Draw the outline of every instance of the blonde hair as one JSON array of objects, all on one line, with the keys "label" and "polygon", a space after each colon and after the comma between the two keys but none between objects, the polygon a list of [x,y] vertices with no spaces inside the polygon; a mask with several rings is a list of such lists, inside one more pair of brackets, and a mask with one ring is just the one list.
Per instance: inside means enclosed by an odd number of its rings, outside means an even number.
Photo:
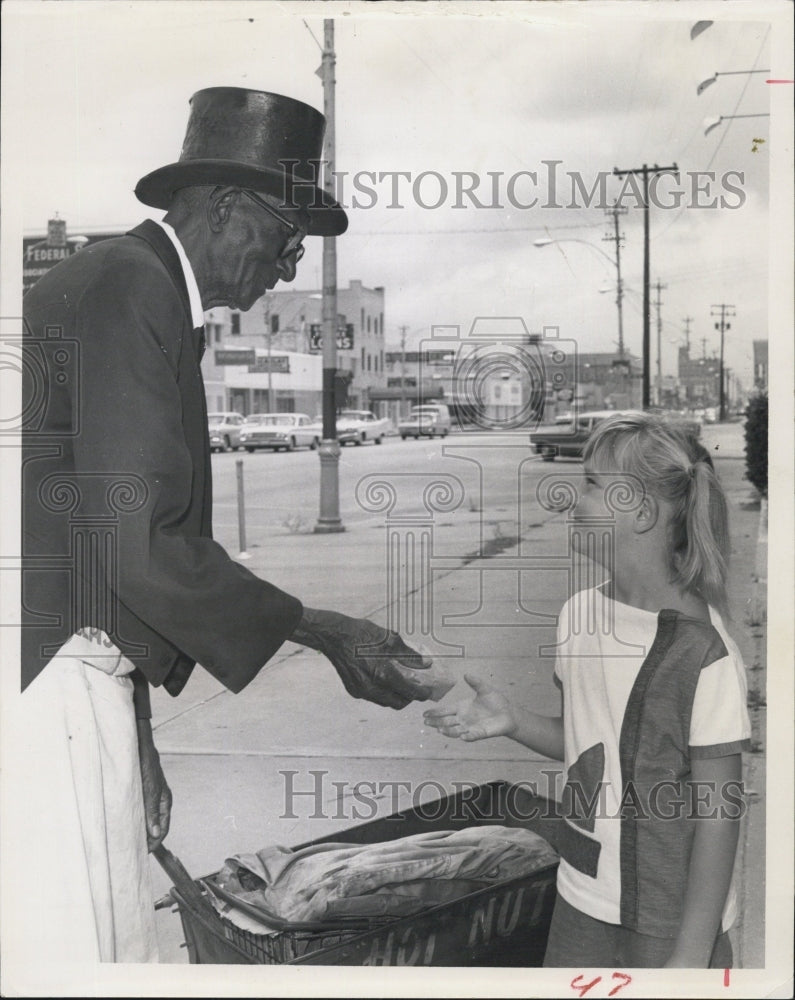
[{"label": "blonde hair", "polygon": [[727,506],[724,492],[715,472],[710,455],[690,430],[656,414],[639,413],[615,415],[598,424],[585,446],[584,459],[602,471],[632,473],[642,481],[644,488],[670,505],[672,512],[669,526],[671,579],[685,590],[698,595],[725,615],[728,611],[726,590],[730,547]]}]

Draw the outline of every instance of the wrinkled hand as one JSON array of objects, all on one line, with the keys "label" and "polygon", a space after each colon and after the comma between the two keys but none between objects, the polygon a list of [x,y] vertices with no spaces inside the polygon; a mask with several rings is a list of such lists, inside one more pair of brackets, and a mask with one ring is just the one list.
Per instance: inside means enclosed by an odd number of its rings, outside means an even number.
[{"label": "wrinkled hand", "polygon": [[[307,646],[324,654],[335,667],[347,691],[352,697],[365,699],[382,706],[401,710],[413,700],[428,700],[430,691],[413,678],[402,673],[399,666],[422,670],[431,666],[431,661],[409,647],[397,633],[383,628],[367,619],[357,619],[335,612],[304,608],[302,619],[292,636],[291,641]],[[365,647],[379,647],[369,651]]]},{"label": "wrinkled hand", "polygon": [[139,758],[142,782],[144,809],[148,849],[150,853],[161,844],[169,831],[172,802],[172,793],[166,782],[160,763],[159,755],[154,744],[149,719],[137,719]]},{"label": "wrinkled hand", "polygon": [[476,675],[465,674],[464,678],[475,693],[475,697],[468,700],[459,702],[452,706],[426,710],[423,714],[424,722],[431,727],[439,730],[443,735],[468,741],[475,741],[501,735],[510,736],[516,726],[509,699]]}]

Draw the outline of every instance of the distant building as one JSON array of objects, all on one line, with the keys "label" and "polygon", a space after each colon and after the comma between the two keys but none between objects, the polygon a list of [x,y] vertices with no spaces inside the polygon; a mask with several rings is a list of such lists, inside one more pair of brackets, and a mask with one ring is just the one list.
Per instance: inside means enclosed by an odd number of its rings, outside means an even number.
[{"label": "distant building", "polygon": [[[263,410],[269,384],[274,411],[298,411],[318,415],[322,408],[322,297],[320,291],[272,290],[245,313],[225,308],[214,308],[207,313],[205,329],[208,347],[202,367],[209,398],[211,389],[218,398],[223,391],[229,408],[248,413]],[[380,416],[386,411],[379,404],[378,390],[387,385],[384,364],[384,287],[365,288],[360,280],[351,280],[349,287],[337,289],[337,386],[339,402],[354,408],[371,408]],[[229,363],[227,350],[256,349],[258,357],[266,358],[269,350],[273,359],[304,354],[311,357],[305,372],[318,371],[313,393],[304,385],[300,387],[280,378],[278,392],[276,388],[276,371],[273,367],[268,383],[267,361],[258,361],[260,372],[243,373],[240,367]],[[252,382],[248,375],[258,376]]]},{"label": "distant building", "polygon": [[695,359],[690,356],[689,346],[680,346],[678,353],[678,371],[679,405],[683,407],[696,408],[714,407],[718,404],[720,392],[720,358],[712,356]]},{"label": "distant building", "polygon": [[376,391],[376,397],[383,405],[385,414],[396,423],[410,412],[412,407],[422,403],[439,402],[450,402],[453,394],[453,380],[454,352],[448,349],[419,351],[413,350],[390,349],[385,352],[384,359],[386,385]]},{"label": "distant building", "polygon": [[575,392],[579,409],[632,409],[640,406],[642,397],[642,365],[640,360],[626,351],[621,359],[616,352],[578,352],[576,363]]},{"label": "distant building", "polygon": [[[568,388],[557,390],[553,384],[551,370],[542,352],[553,348],[532,339],[527,346],[528,356],[533,363],[527,366],[527,372],[537,373],[534,381],[507,358],[505,365],[493,364],[488,350],[483,353],[482,364],[462,365],[455,349],[406,350],[390,348],[385,355],[387,386],[378,396],[386,401],[393,420],[419,402],[447,401],[453,413],[465,421],[475,399],[482,415],[498,425],[510,419],[512,413],[524,412],[529,420],[536,416],[551,416],[570,409],[576,404],[579,409],[613,408],[618,409],[639,405],[641,372],[639,360],[629,354],[620,362],[615,353],[580,353],[576,358],[567,358],[563,365],[564,382]],[[461,369],[467,372],[462,379]]]}]

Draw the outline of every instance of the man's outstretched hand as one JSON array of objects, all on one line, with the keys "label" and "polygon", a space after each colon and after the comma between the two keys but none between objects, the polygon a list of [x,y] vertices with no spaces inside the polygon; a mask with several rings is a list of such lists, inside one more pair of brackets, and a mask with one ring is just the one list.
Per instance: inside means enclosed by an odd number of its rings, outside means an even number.
[{"label": "man's outstretched hand", "polygon": [[335,612],[304,608],[302,619],[290,639],[294,642],[322,652],[335,667],[346,689],[352,697],[365,699],[385,707],[401,709],[414,700],[425,701],[432,695],[430,689],[423,686],[421,677],[414,678],[408,671],[401,671],[402,666],[422,671],[431,666],[432,661],[408,646],[398,633],[385,629],[366,619],[357,619]]}]

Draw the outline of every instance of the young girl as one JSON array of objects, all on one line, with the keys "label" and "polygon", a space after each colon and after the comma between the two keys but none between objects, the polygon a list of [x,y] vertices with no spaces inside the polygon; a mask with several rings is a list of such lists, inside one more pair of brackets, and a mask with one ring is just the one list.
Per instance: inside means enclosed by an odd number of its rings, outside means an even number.
[{"label": "young girl", "polygon": [[[596,428],[584,452],[585,479],[574,509],[573,539],[592,537],[587,551],[598,551],[608,578],[604,584],[572,595],[560,614],[555,679],[563,694],[562,719],[527,713],[477,677],[466,676],[476,696],[454,707],[427,710],[424,720],[447,736],[470,740],[505,735],[550,758],[564,760],[567,771],[560,821],[558,891],[545,961],[548,967],[729,967],[732,956],[726,932],[734,917],[735,901],[731,884],[742,808],[741,751],[748,748],[750,733],[744,668],[739,652],[724,628],[728,543],[726,502],[707,451],[691,436],[654,415],[636,414],[612,417]],[[608,522],[612,529],[612,546],[594,546],[591,542]]]}]

